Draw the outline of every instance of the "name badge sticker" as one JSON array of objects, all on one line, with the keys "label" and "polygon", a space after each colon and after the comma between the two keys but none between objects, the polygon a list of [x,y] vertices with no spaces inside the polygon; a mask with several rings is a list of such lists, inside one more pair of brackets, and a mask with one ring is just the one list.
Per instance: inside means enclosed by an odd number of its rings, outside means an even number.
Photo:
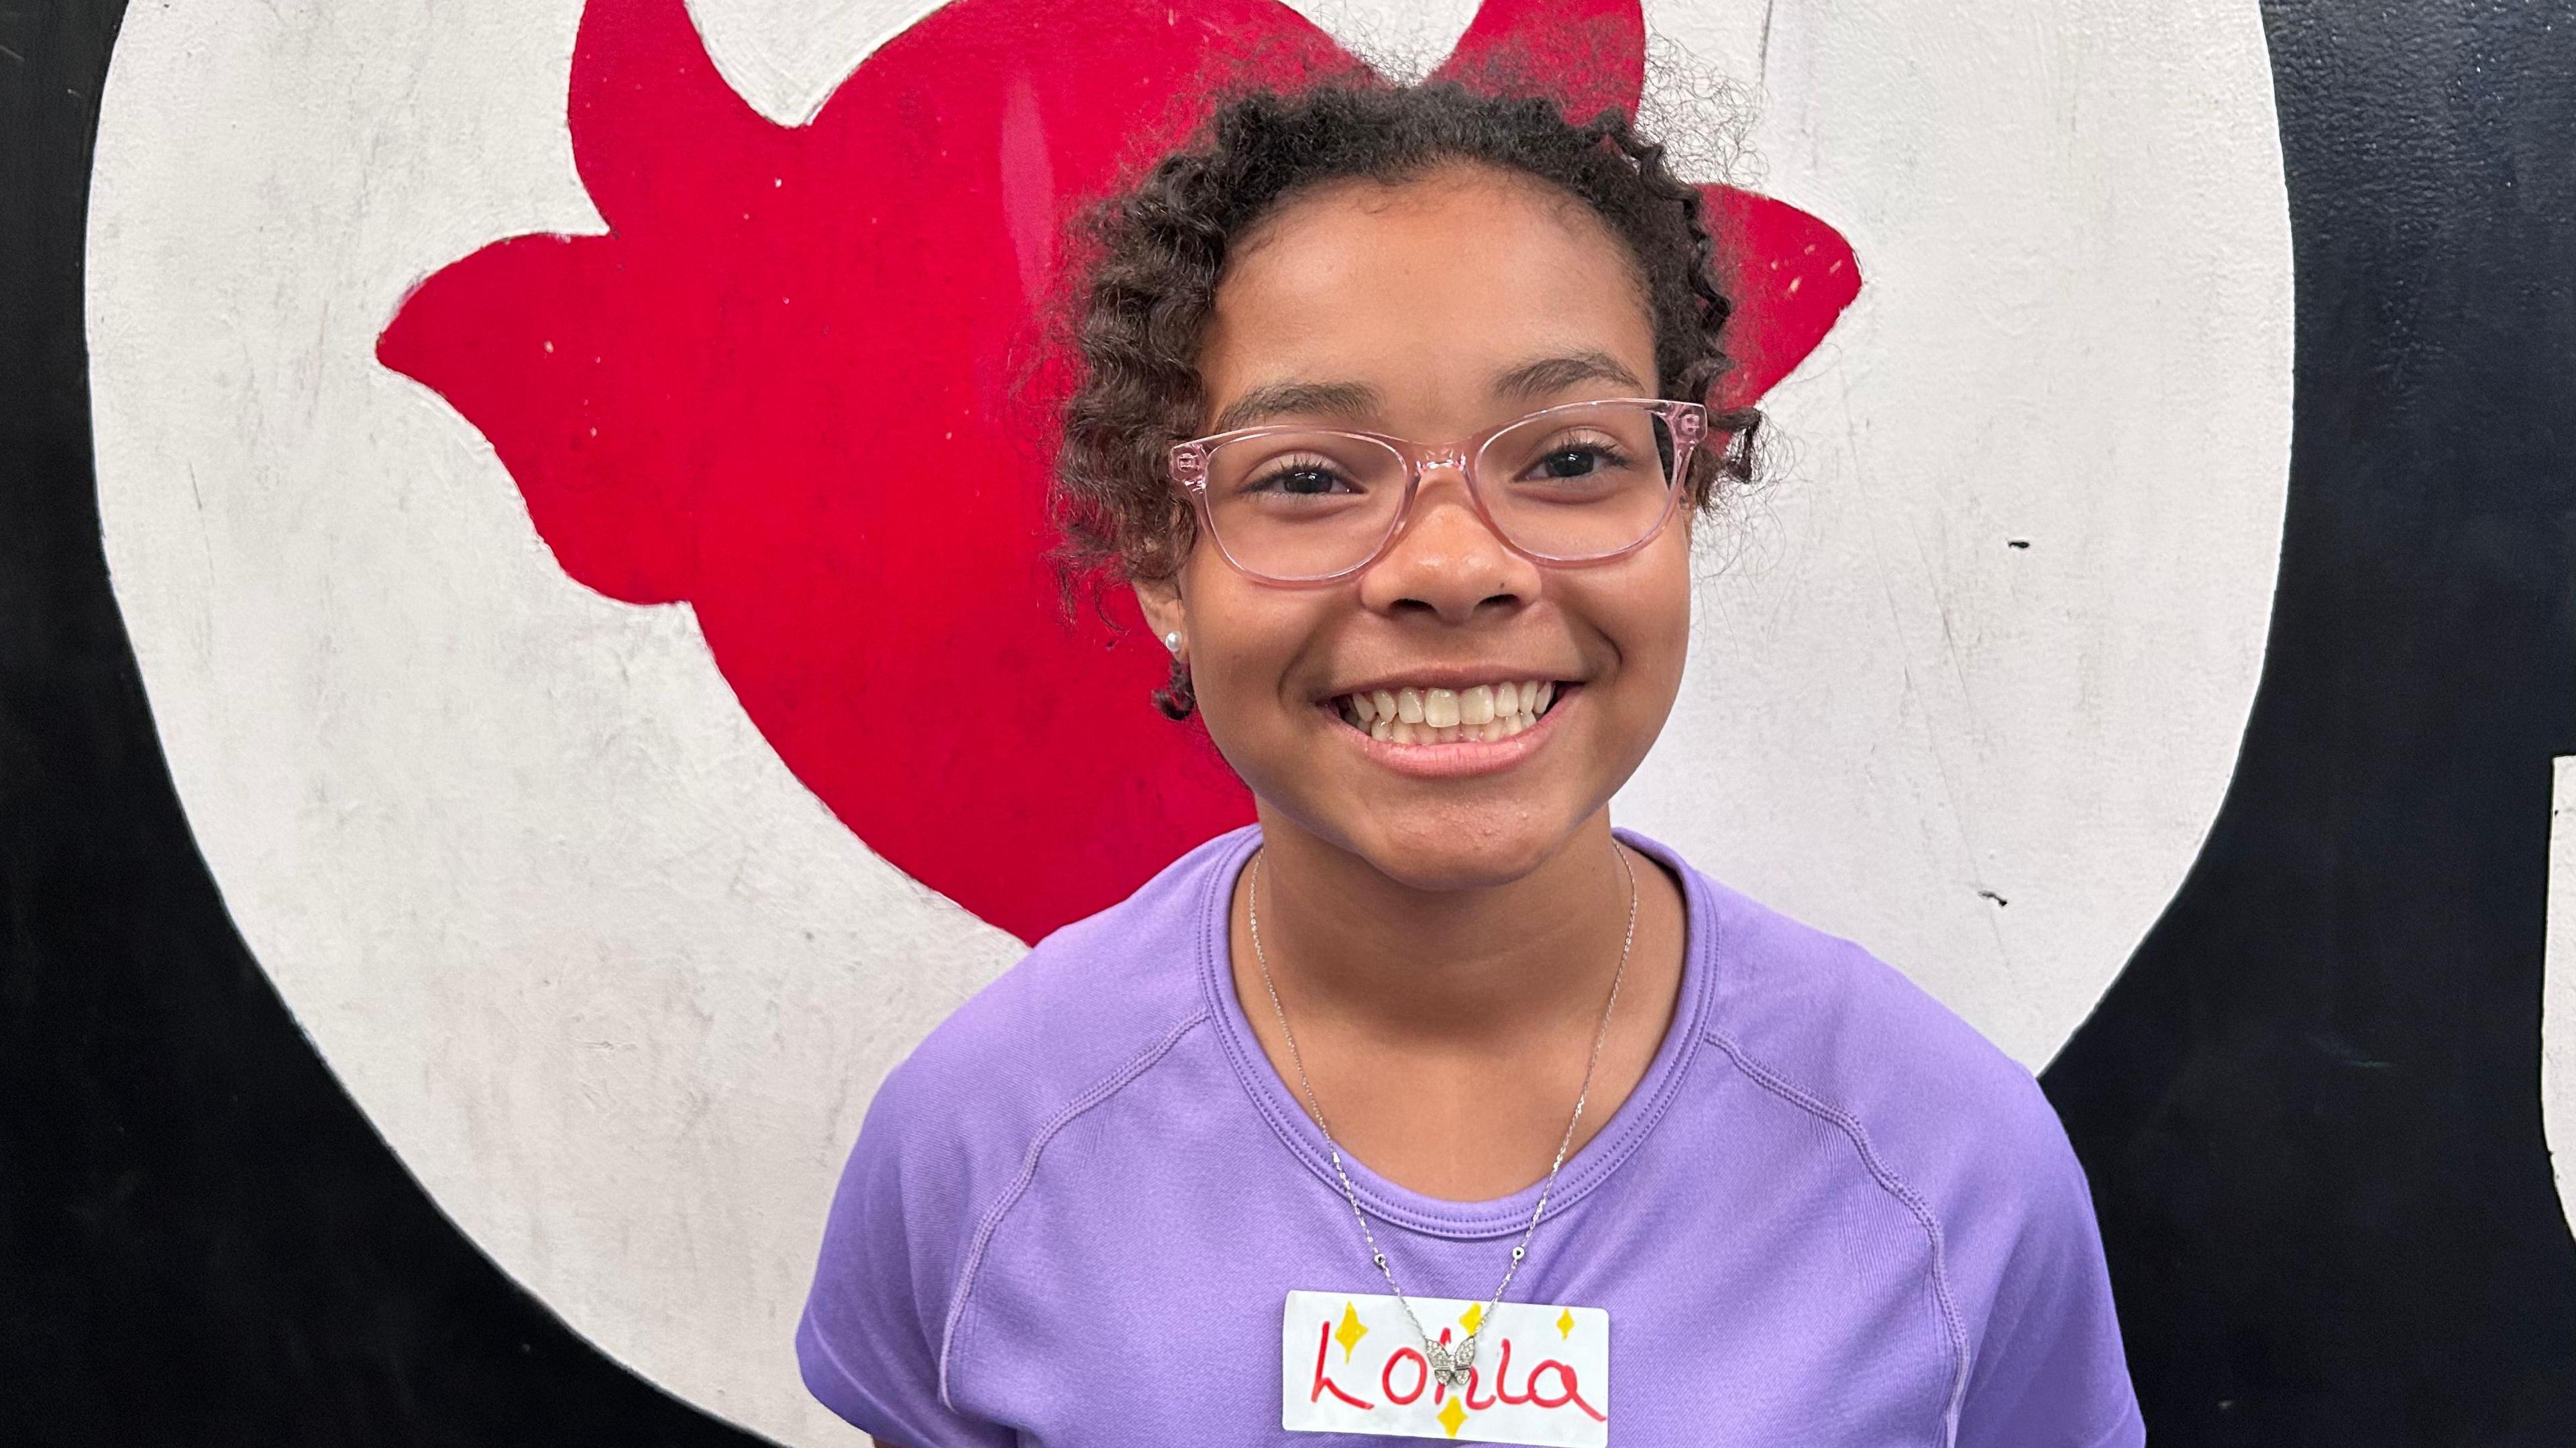
[{"label": "name badge sticker", "polygon": [[1474,1366],[1462,1391],[1435,1381],[1412,1322],[1397,1299],[1388,1295],[1291,1291],[1286,1298],[1282,1337],[1283,1427],[1289,1431],[1375,1434],[1575,1448],[1606,1448],[1610,1404],[1608,1312],[1599,1308],[1504,1302],[1485,1320],[1483,1303],[1435,1298],[1412,1298],[1424,1332],[1453,1347],[1477,1333]]}]

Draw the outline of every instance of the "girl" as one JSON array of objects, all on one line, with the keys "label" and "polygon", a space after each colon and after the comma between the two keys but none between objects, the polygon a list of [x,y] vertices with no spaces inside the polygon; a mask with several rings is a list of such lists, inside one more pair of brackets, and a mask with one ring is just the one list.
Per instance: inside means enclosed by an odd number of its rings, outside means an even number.
[{"label": "girl", "polygon": [[805,1380],[825,1404],[887,1445],[1197,1445],[1408,1435],[1503,1443],[2112,1445],[2142,1442],[2083,1176],[2032,1077],[1880,961],[1734,893],[1606,815],[1672,708],[1689,639],[1693,527],[1749,466],[1754,417],[1703,405],[1726,364],[1698,197],[1615,112],[1575,126],[1548,104],[1431,85],[1252,94],[1104,211],[1057,484],[1072,557],[1129,582],[1174,661],[1165,712],[1193,713],[1257,799],[1258,823],[1197,847],[1120,905],[1056,933],[932,1034],[877,1093],[837,1196],[798,1343]]}]

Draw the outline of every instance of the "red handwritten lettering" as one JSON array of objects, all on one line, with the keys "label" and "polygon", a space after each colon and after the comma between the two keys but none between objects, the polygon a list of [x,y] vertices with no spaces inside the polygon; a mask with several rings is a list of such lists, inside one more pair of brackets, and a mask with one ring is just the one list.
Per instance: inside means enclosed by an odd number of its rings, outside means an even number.
[{"label": "red handwritten lettering", "polygon": [[1319,1324],[1319,1345],[1314,1374],[1314,1385],[1310,1392],[1310,1402],[1318,1401],[1323,1393],[1328,1391],[1345,1404],[1364,1410],[1372,1409],[1375,1405],[1371,1402],[1355,1398],[1343,1390],[1325,1374],[1326,1354],[1330,1344],[1331,1324],[1329,1319]]},{"label": "red handwritten lettering", "polygon": [[[1606,1415],[1597,1410],[1580,1396],[1575,1371],[1569,1364],[1549,1358],[1533,1368],[1525,1386],[1528,1390],[1528,1401],[1541,1408],[1556,1408],[1572,1403],[1597,1421],[1606,1421]],[[1536,1385],[1537,1378],[1551,1369],[1555,1371],[1563,1391],[1554,1397],[1542,1396]]]},{"label": "red handwritten lettering", "polygon": [[[1381,1373],[1381,1387],[1389,1402],[1398,1405],[1407,1405],[1419,1398],[1429,1379],[1428,1360],[1416,1349],[1400,1348],[1390,1355]],[[1392,1383],[1392,1376],[1397,1364],[1409,1359],[1417,1374],[1415,1383],[1409,1392],[1398,1395]]]},{"label": "red handwritten lettering", "polygon": [[1528,1392],[1515,1396],[1509,1392],[1507,1380],[1512,1344],[1507,1337],[1502,1343],[1500,1361],[1497,1368],[1496,1395],[1500,1402],[1513,1405],[1526,1404],[1531,1400]]}]

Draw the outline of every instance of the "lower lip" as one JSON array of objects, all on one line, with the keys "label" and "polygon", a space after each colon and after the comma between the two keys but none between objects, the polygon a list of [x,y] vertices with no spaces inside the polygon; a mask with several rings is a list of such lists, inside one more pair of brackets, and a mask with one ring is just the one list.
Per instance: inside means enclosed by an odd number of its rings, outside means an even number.
[{"label": "lower lip", "polygon": [[1419,778],[1458,778],[1496,773],[1517,766],[1553,734],[1556,721],[1583,692],[1580,686],[1560,686],[1552,706],[1528,729],[1504,739],[1489,741],[1460,741],[1442,744],[1411,744],[1379,739],[1348,724],[1331,701],[1322,706],[1334,729],[1354,742],[1366,757],[1395,772]]}]

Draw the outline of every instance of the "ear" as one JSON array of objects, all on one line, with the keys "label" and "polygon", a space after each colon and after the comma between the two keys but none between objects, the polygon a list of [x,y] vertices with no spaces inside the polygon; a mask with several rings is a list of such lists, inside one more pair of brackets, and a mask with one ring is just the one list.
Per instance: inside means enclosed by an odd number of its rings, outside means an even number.
[{"label": "ear", "polygon": [[1178,577],[1160,579],[1135,579],[1131,584],[1146,622],[1158,641],[1177,632],[1186,644],[1188,633],[1185,606],[1180,594]]}]

